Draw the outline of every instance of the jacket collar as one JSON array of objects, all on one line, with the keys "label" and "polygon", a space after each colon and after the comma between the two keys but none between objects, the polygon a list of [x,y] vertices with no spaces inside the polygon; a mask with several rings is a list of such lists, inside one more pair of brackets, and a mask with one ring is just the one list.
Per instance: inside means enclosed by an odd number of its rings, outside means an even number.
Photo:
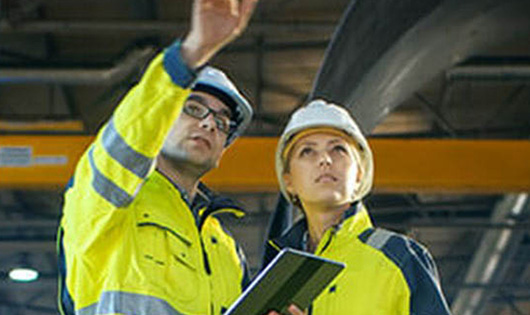
[{"label": "jacket collar", "polygon": [[187,204],[195,219],[198,225],[201,226],[209,215],[220,213],[230,213],[238,217],[241,217],[245,215],[244,209],[236,204],[232,199],[216,194],[212,191],[204,184],[200,182],[197,188],[197,192],[193,200],[190,202],[188,193],[183,188],[173,181],[162,172],[156,168],[156,174],[160,175],[178,191],[183,201]]},{"label": "jacket collar", "polygon": [[[356,202],[351,205],[349,209],[344,212],[343,217],[340,223],[332,227],[337,234],[346,235],[353,237],[356,237],[364,231],[373,226],[370,218],[362,202]],[[272,240],[273,243],[281,249],[287,247],[300,250],[305,250],[305,245],[307,238],[308,227],[306,218],[304,217],[298,221],[280,237]]]}]

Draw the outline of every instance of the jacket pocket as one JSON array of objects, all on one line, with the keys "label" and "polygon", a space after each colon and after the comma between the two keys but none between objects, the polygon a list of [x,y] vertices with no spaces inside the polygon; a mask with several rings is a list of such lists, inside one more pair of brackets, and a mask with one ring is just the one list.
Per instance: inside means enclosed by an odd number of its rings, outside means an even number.
[{"label": "jacket pocket", "polygon": [[197,261],[192,247],[192,243],[183,236],[168,228],[153,222],[143,222],[137,224],[138,230],[139,255],[140,265],[148,283],[155,287],[154,289],[161,292],[177,304],[189,302],[196,299],[200,289],[199,276],[197,270]]}]

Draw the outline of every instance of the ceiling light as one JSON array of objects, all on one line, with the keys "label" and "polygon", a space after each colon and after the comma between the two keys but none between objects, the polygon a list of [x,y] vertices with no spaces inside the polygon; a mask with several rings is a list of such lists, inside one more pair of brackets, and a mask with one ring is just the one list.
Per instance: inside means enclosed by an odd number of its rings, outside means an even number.
[{"label": "ceiling light", "polygon": [[30,268],[14,268],[9,272],[9,276],[12,281],[19,282],[30,282],[34,281],[38,279],[39,275],[38,271]]}]

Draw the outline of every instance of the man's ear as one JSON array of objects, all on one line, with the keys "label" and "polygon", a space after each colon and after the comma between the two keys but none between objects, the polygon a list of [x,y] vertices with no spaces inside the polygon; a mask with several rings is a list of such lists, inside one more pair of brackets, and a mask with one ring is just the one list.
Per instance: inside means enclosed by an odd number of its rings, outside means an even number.
[{"label": "man's ear", "polygon": [[215,163],[215,167],[213,168],[218,168],[221,160],[227,150],[228,147],[224,146],[219,157],[216,161]]}]

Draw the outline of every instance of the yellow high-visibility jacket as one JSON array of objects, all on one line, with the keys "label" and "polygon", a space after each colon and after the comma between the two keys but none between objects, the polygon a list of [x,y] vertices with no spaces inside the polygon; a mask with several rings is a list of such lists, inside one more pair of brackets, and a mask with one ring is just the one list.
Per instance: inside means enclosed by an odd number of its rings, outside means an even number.
[{"label": "yellow high-visibility jacket", "polygon": [[185,66],[180,57],[179,42],[154,59],[138,84],[126,96],[80,160],[70,185],[66,192],[58,240],[60,279],[59,305],[62,313],[83,315],[100,314],[170,315],[177,314],[221,314],[241,293],[246,276],[243,259],[233,238],[223,229],[216,215],[222,212],[242,213],[224,199],[215,197],[201,186],[200,196],[192,205],[183,191],[155,169],[155,160],[169,131],[179,114],[190,91],[189,87],[195,78],[194,73]]},{"label": "yellow high-visibility jacket", "polygon": [[[451,314],[441,289],[436,268],[431,256],[425,248],[410,238],[382,229],[374,229],[368,214],[361,202],[355,204],[347,211],[341,224],[326,231],[315,252],[319,256],[345,263],[346,267],[339,275],[313,302],[309,310],[309,315],[343,315],[434,314]],[[308,234],[306,222],[303,218],[280,238],[269,241],[266,250],[264,266],[273,259],[280,249],[288,247],[305,251]]]}]

